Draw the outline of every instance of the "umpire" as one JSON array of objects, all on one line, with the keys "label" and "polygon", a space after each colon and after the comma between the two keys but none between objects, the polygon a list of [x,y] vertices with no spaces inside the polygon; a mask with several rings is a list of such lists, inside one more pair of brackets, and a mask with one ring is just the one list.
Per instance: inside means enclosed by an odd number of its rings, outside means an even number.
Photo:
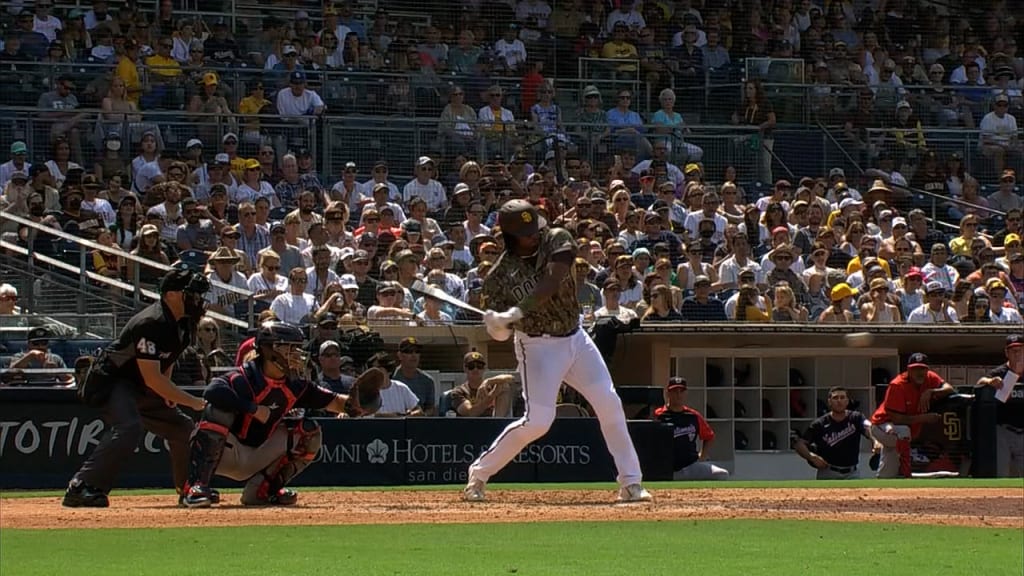
[{"label": "umpire", "polygon": [[862,413],[848,409],[849,399],[847,390],[842,387],[833,387],[829,391],[827,400],[830,412],[813,421],[802,438],[798,439],[795,448],[796,452],[817,470],[816,478],[820,480],[831,479],[855,479],[860,477],[858,471],[861,436],[872,440],[876,452],[881,450],[881,445],[872,439],[870,433],[871,423]]},{"label": "umpire", "polygon": [[188,444],[194,422],[176,406],[183,405],[201,412],[207,402],[178,389],[171,380],[172,369],[180,353],[189,345],[196,324],[205,312],[204,295],[211,286],[205,277],[184,267],[175,267],[162,278],[159,285],[161,298],[132,317],[117,338],[96,358],[84,382],[80,383],[79,395],[83,402],[100,409],[107,428],[101,440],[71,481],[63,500],[64,507],[109,507],[108,495],[123,464],[134,453],[146,429],[168,440],[175,486],[180,489],[185,485],[188,467]]},{"label": "umpire", "polygon": [[[997,405],[996,419],[997,477],[1024,477],[1024,402],[1012,401],[1008,398]],[[1005,354],[1007,361],[994,369],[987,376],[978,379],[977,386],[990,386],[998,390],[1004,386],[1004,379],[1009,386],[1016,386],[1018,391],[1024,377],[1024,337],[1014,334],[1006,338]]]}]

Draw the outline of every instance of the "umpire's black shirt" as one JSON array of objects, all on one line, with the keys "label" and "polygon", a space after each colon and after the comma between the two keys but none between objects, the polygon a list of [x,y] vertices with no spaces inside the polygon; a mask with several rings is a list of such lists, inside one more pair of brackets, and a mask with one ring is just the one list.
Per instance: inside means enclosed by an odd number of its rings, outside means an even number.
[{"label": "umpire's black shirt", "polygon": [[181,353],[189,344],[189,319],[176,320],[162,299],[145,308],[130,319],[116,340],[105,349],[106,361],[103,369],[112,377],[130,380],[144,386],[136,360],[155,360],[160,362],[161,373],[173,366]]}]

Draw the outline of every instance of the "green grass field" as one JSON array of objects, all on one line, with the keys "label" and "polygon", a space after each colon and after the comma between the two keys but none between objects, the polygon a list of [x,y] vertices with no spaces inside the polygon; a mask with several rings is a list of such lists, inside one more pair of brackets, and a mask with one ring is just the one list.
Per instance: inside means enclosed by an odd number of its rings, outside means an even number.
[{"label": "green grass field", "polygon": [[[707,520],[685,521],[276,527],[58,530],[4,530],[0,536],[0,576],[106,575],[345,575],[481,575],[504,574],[539,575],[706,575],[713,576],[877,574],[883,576],[954,575],[1019,576],[1024,572],[1024,534],[1021,530],[801,521]],[[1024,484],[1019,480],[864,481],[856,482],[798,482],[650,483],[651,488],[860,488],[879,487],[1020,488],[1024,514]],[[612,488],[611,484],[563,485],[505,485],[494,486],[501,489],[572,488]],[[57,495],[53,492],[7,492],[4,497]]]}]

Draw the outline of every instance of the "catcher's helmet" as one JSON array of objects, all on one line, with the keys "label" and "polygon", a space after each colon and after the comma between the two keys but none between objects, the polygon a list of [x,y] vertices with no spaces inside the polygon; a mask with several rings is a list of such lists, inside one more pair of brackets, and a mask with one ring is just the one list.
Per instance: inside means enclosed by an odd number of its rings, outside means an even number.
[{"label": "catcher's helmet", "polygon": [[536,207],[528,201],[521,199],[514,199],[507,202],[499,208],[498,220],[501,231],[516,237],[529,236],[536,234],[539,230],[546,226],[546,222],[538,212]]},{"label": "catcher's helmet", "polygon": [[286,344],[292,344],[303,345],[305,336],[300,328],[292,324],[278,321],[272,321],[262,324],[258,329],[255,340],[255,346],[260,347],[265,345]]}]

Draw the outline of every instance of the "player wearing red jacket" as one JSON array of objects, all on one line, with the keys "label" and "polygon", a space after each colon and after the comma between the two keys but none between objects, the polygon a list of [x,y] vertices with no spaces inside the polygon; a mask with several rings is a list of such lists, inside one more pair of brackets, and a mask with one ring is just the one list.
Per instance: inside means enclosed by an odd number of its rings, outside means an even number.
[{"label": "player wearing red jacket", "polygon": [[[725,480],[729,478],[729,471],[706,461],[709,448],[715,437],[714,431],[698,411],[686,405],[687,383],[685,379],[680,377],[671,377],[664,391],[665,405],[656,409],[654,415],[655,420],[673,425],[673,480]],[[701,442],[698,450],[698,437]]]},{"label": "player wearing red jacket", "polygon": [[883,403],[879,405],[871,419],[871,434],[883,446],[877,474],[877,478],[911,477],[910,441],[920,433],[921,424],[937,422],[942,418],[941,414],[928,412],[932,401],[942,399],[954,393],[954,388],[937,374],[929,369],[927,356],[922,353],[914,353],[909,357],[906,371],[900,374],[889,383]]}]

